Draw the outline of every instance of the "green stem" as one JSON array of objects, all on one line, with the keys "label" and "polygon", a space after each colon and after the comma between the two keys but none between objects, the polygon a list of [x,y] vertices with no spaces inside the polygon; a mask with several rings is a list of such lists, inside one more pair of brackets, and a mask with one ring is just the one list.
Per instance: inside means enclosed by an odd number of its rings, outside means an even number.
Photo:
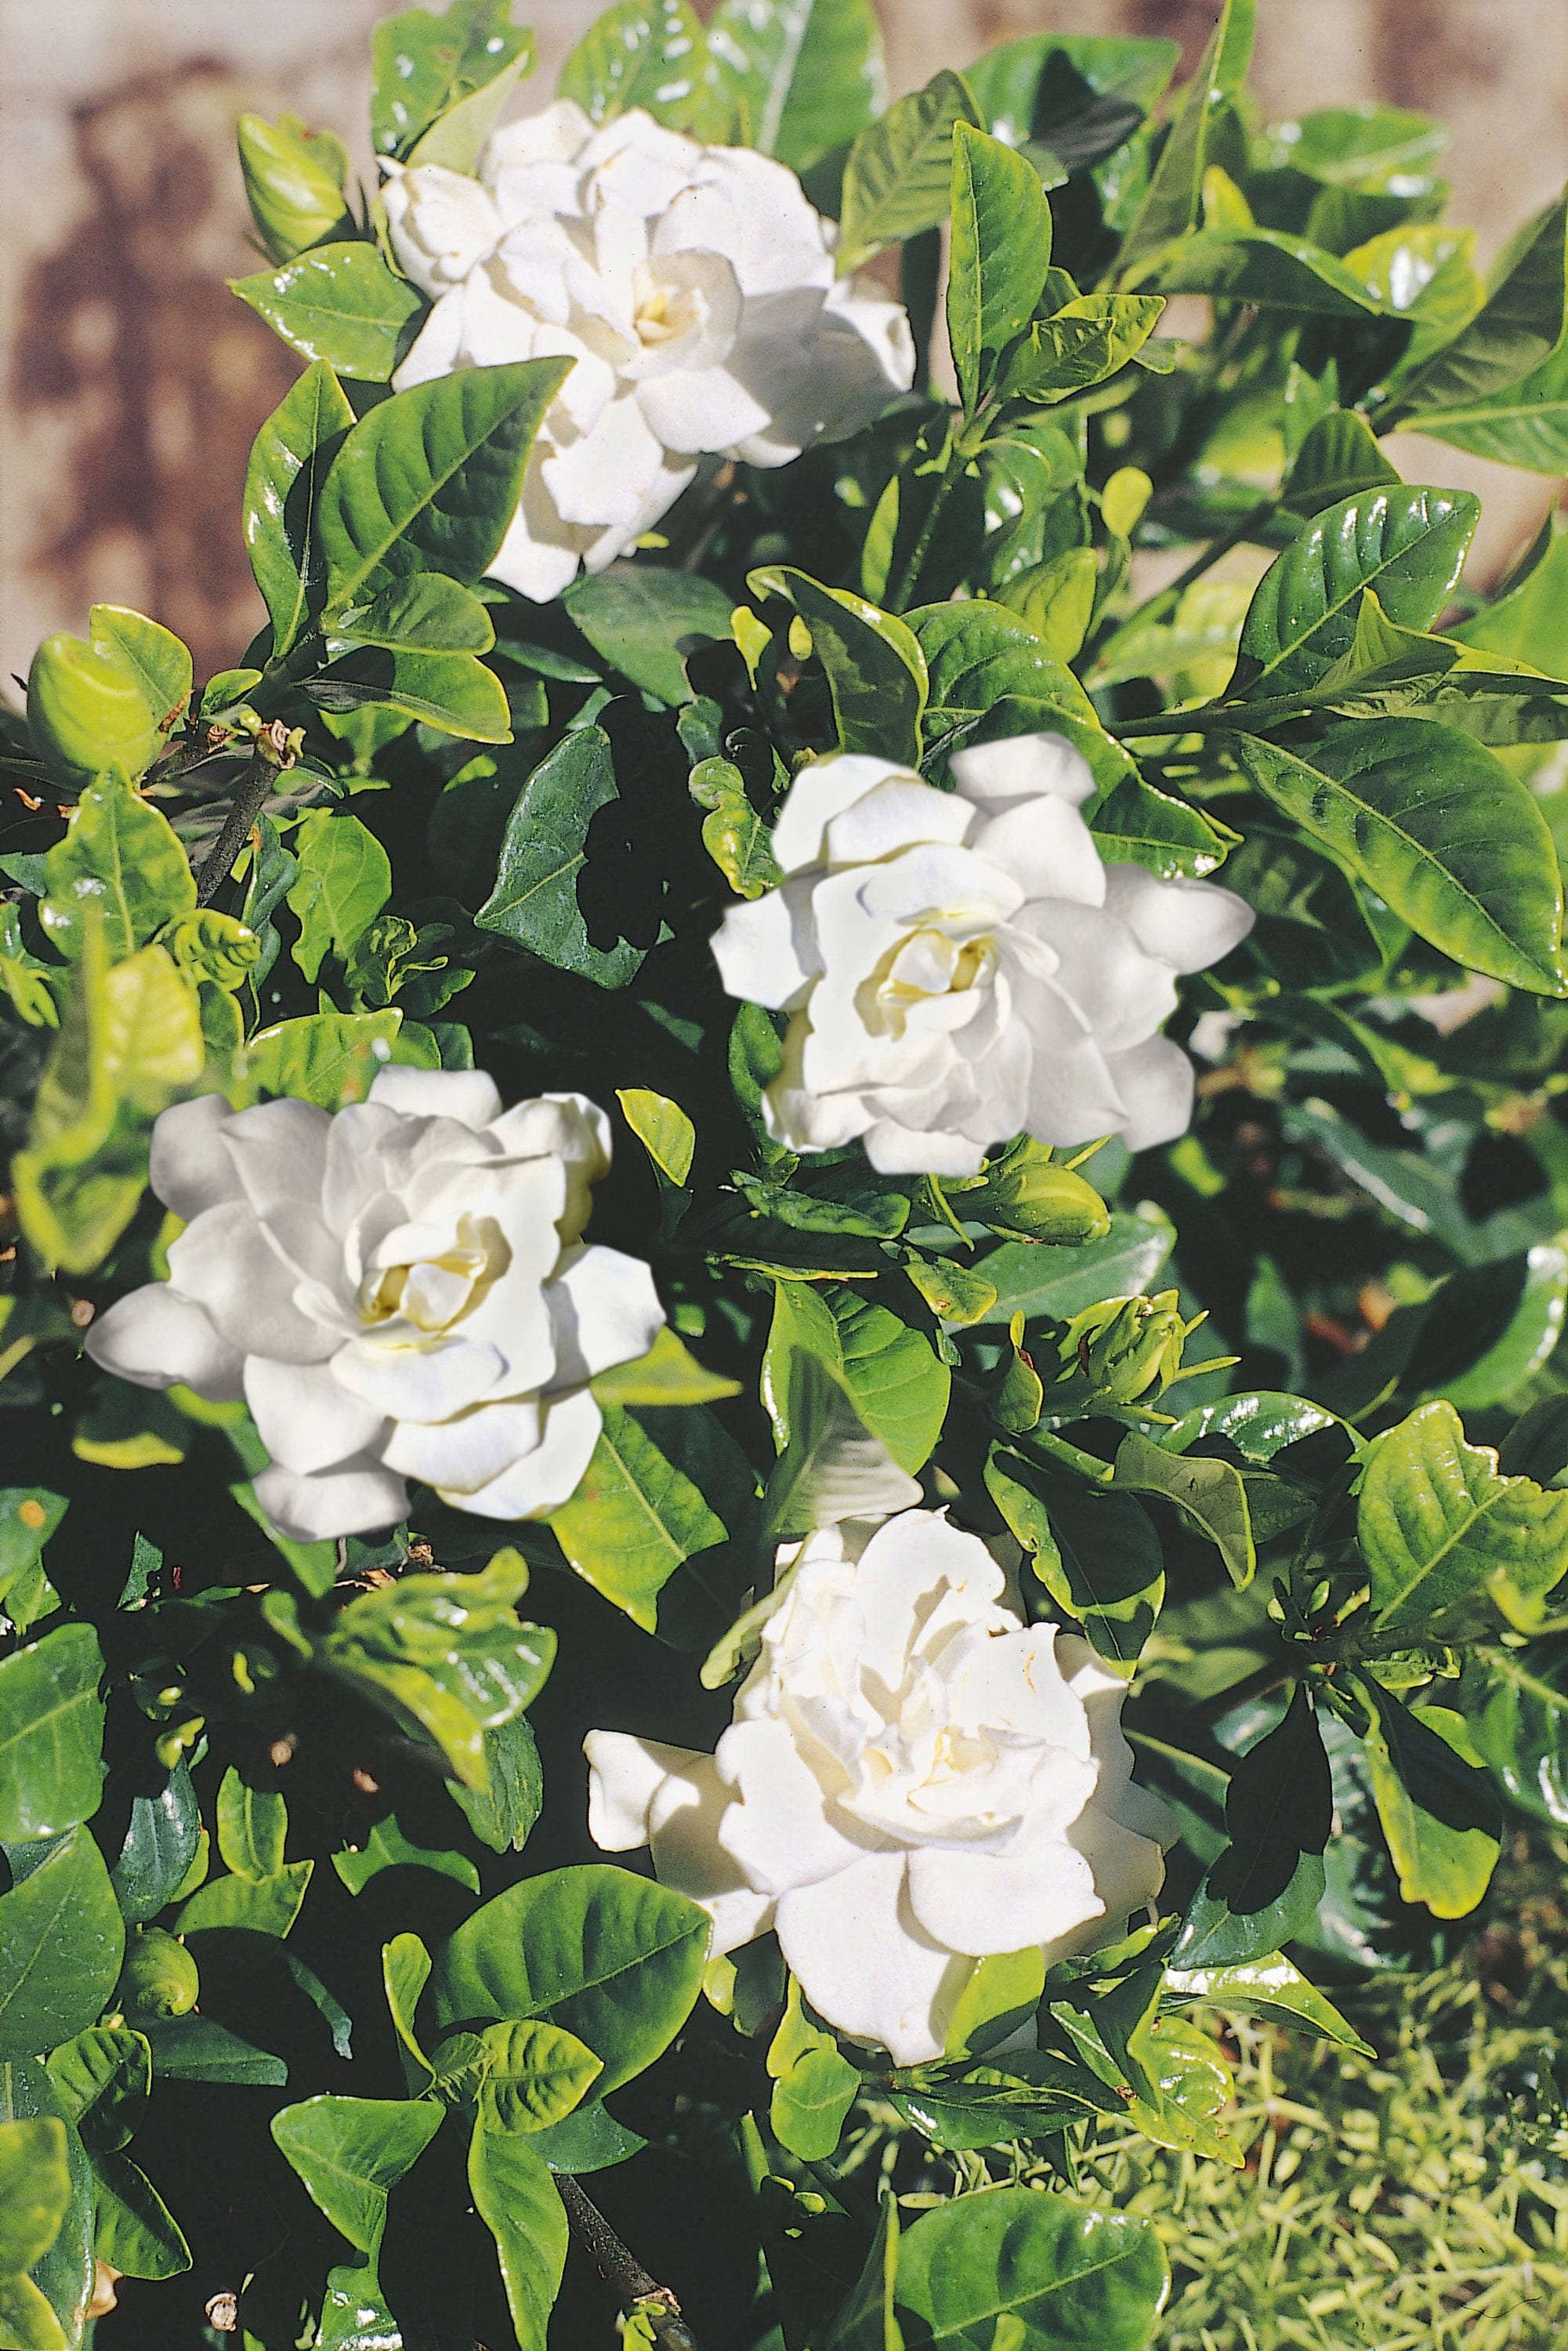
[{"label": "green stem", "polygon": [[1344,703],[1348,690],[1343,684],[1254,702],[1217,704],[1190,711],[1174,711],[1115,723],[1113,732],[1120,737],[1178,737],[1192,733],[1219,731],[1256,734],[1322,708],[1333,708]]},{"label": "green stem", "polygon": [[907,608],[934,536],[936,525],[956,478],[954,462],[958,449],[950,421],[943,455],[942,471],[915,545],[894,580],[890,581],[885,610],[901,615]]}]

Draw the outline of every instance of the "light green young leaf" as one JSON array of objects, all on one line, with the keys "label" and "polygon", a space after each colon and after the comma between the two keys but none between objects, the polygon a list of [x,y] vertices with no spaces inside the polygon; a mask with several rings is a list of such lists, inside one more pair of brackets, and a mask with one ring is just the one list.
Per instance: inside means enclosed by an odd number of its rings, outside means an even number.
[{"label": "light green young leaf", "polygon": [[1363,1747],[1376,1807],[1396,1871],[1402,1900],[1423,1904],[1438,1918],[1468,1916],[1483,1896],[1499,1856],[1501,1825],[1500,1808],[1461,1715],[1441,1706],[1409,1707],[1363,1675],[1356,1685],[1371,1717]]},{"label": "light green young leaf", "polygon": [[486,2064],[478,2104],[480,2126],[492,2131],[533,2132],[553,2126],[577,2107],[603,2070],[600,2060],[579,2038],[557,2025],[535,2020],[494,2023],[478,2035]]},{"label": "light green young leaf", "polygon": [[12,2279],[32,2269],[52,2245],[66,2219],[71,2194],[65,2124],[53,2115],[0,2121],[0,2278]]},{"label": "light green young leaf", "polygon": [[347,2240],[374,2262],[385,2227],[389,2191],[415,2163],[441,2126],[443,2108],[435,2102],[319,2095],[280,2110],[271,2118],[271,2136],[319,2208]]},{"label": "light green young leaf", "polygon": [[288,1935],[301,1910],[315,1865],[313,1859],[289,1864],[258,1879],[235,1871],[208,1880],[184,1902],[177,1915],[177,1930],[181,1935],[218,1928],[235,1928],[281,1939]]},{"label": "light green young leaf", "polygon": [[1493,1448],[1469,1445],[1452,1403],[1437,1398],[1372,1441],[1361,1483],[1356,1522],[1380,1631],[1409,1633],[1412,1643],[1448,1639],[1488,1621],[1495,1608],[1516,1628],[1528,1630],[1542,1619],[1548,1593],[1568,1570],[1568,1491],[1549,1491],[1528,1479],[1501,1476]]},{"label": "light green young leaf", "polygon": [[259,1881],[277,1874],[284,1866],[287,1816],[287,1802],[278,1790],[249,1784],[232,1765],[225,1772],[216,1798],[216,1825],[219,1851],[228,1868],[245,1878]]},{"label": "light green young leaf", "polygon": [[689,1174],[695,1147],[695,1127],[681,1106],[664,1095],[643,1089],[617,1089],[617,1098],[627,1121],[657,1167],[672,1185],[684,1186]]},{"label": "light green young leaf", "polygon": [[1031,165],[998,141],[963,122],[955,124],[951,184],[952,246],[946,308],[949,338],[965,413],[972,415],[994,372],[994,363],[1007,344],[1025,329],[1039,302],[1051,262],[1052,227],[1050,203]]},{"label": "light green young leaf", "polygon": [[1317,2038],[1371,2058],[1375,2053],[1328,2000],[1282,1953],[1275,1952],[1242,1964],[1167,1972],[1162,1991],[1166,2000],[1260,2016],[1289,2030],[1303,2031]]},{"label": "light green young leaf", "polygon": [[117,963],[144,946],[164,923],[195,907],[196,885],[186,853],[163,814],[138,797],[122,777],[110,773],[85,789],[73,810],[65,835],[43,858],[40,921],[57,951],[75,962],[81,956],[89,908],[101,920],[109,959]]},{"label": "light green young leaf", "polygon": [[256,1033],[246,1050],[246,1071],[265,1094],[298,1096],[332,1111],[366,1098],[378,1070],[393,1059],[403,1015],[394,1008],[366,1014],[320,1013],[282,1022]]},{"label": "light green young leaf", "polygon": [[[922,2213],[906,2231],[897,2247],[894,2298],[905,2342],[949,2351],[989,2351],[998,2323],[1014,2319],[1021,2331],[1011,2338],[1021,2351],[1144,2351],[1169,2284],[1165,2254],[1153,2223],[1130,2213],[1096,2210],[1062,2192],[1042,2196],[1023,2186],[1005,2186],[971,2199],[960,2198]],[[835,2342],[834,2351],[883,2351],[883,2316],[876,2311],[862,2330]]]},{"label": "light green young leaf", "polygon": [[56,1837],[91,1817],[99,1805],[103,1775],[101,1755],[105,1709],[99,1688],[105,1667],[97,1635],[89,1624],[66,1624],[0,1662],[0,1840],[9,1843]]},{"label": "light green young leaf", "polygon": [[287,893],[287,904],[300,924],[300,935],[292,947],[293,957],[307,979],[314,982],[329,951],[346,962],[358,940],[392,895],[392,866],[382,845],[356,817],[341,811],[312,809],[305,814],[291,840],[299,870]]},{"label": "light green young leaf", "polygon": [[356,241],[318,246],[280,267],[230,281],[231,289],[290,347],[308,360],[323,362],[340,376],[361,381],[387,382],[404,355],[426,307],[416,288],[392,269],[374,245]]},{"label": "light green young leaf", "polygon": [[518,2351],[545,2351],[548,2321],[563,2273],[570,2232],[565,2212],[548,2165],[525,2137],[486,2128],[481,2118],[474,2129],[468,2154],[468,2180],[476,2209],[495,2238]]}]

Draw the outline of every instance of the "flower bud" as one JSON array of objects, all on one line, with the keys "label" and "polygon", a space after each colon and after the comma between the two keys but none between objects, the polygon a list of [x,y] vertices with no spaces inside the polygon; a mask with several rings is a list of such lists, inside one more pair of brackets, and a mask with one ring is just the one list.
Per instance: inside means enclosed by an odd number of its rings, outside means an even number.
[{"label": "flower bud", "polygon": [[1113,1404],[1132,1404],[1156,1384],[1162,1391],[1180,1371],[1183,1348],[1189,1327],[1181,1313],[1178,1293],[1173,1289],[1152,1299],[1142,1297],[1109,1301],[1075,1319],[1069,1326],[1069,1342],[1075,1346],[1080,1366],[1096,1395]]},{"label": "flower bud", "polygon": [[186,2015],[194,2007],[201,1985],[196,1962],[183,1944],[163,1929],[152,1927],[141,1928],[129,1944],[114,1999],[116,2004],[131,2022]]},{"label": "flower bud", "polygon": [[240,987],[260,957],[260,944],[254,932],[235,917],[205,908],[178,916],[160,935],[160,941],[177,964],[200,980],[207,980],[226,990]]},{"label": "flower bud", "polygon": [[144,772],[163,742],[132,664],[110,642],[95,646],[64,631],[47,636],[37,647],[28,677],[28,726],[34,746],[52,774],[63,782],[77,786],[113,768],[133,781]]},{"label": "flower bud", "polygon": [[312,133],[298,118],[285,113],[275,125],[252,113],[239,118],[237,138],[242,172],[253,216],[267,254],[275,262],[285,263],[308,248],[353,230],[343,193],[348,158],[340,142],[327,134]]},{"label": "flower bud", "polygon": [[1077,1246],[1103,1238],[1109,1229],[1109,1213],[1102,1198],[1086,1181],[1069,1167],[1053,1163],[1050,1149],[1024,1135],[987,1168],[982,1187],[965,1194],[964,1211],[998,1232],[1023,1238]]}]

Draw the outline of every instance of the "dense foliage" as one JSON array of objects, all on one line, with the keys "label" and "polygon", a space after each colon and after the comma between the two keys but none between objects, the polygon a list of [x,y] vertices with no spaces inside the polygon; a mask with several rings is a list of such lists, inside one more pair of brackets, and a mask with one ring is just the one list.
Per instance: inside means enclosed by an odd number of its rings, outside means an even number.
[{"label": "dense foliage", "polygon": [[[747,289],[754,417],[707,429],[618,344],[591,417],[588,359],[551,344],[545,237],[507,297],[528,357],[486,358],[475,320],[515,199],[474,180],[530,52],[504,0],[457,0],[378,29],[371,129],[387,190],[357,198],[331,134],[244,118],[240,154],[267,266],[235,288],[308,363],[254,448],[242,522],[269,623],[214,679],[155,621],[107,604],[38,649],[25,716],[4,718],[0,1046],[11,1233],[0,1311],[0,2346],[243,2342],[259,2351],[497,2351],[610,2338],[612,2286],[630,2342],[804,2351],[1136,2351],[1141,2345],[1429,2341],[1467,2310],[1474,2341],[1551,2340],[1565,2303],[1556,1972],[1529,1990],[1506,2080],[1472,2059],[1456,1962],[1509,1839],[1568,1823],[1568,1138],[1559,1109],[1568,1006],[1557,844],[1568,841],[1568,549],[1554,520],[1492,601],[1465,585],[1477,499],[1399,478],[1384,438],[1396,425],[1543,475],[1568,471],[1568,202],[1526,225],[1484,282],[1444,211],[1437,125],[1375,105],[1263,126],[1246,90],[1253,0],[1230,0],[1185,88],[1170,42],[1032,35],[887,107],[867,0],[724,0],[704,33],[682,0],[619,0],[567,63],[559,152],[507,151],[528,190],[616,146],[626,118],[789,166],[833,236],[800,216],[783,325]],[[588,1843],[585,1732],[669,1740],[631,1835],[670,1786],[697,1791],[741,1677],[810,1612],[774,1551],[805,1538],[852,1589],[859,1548],[831,1531],[915,1503],[990,1546],[1019,1618],[1081,1635],[1176,1835],[1159,1902],[1057,1957],[1051,1936],[967,1960],[938,2056],[904,2065],[809,1994],[755,1922],[716,1958],[698,1901]],[[1046,735],[1108,872],[1225,886],[1255,917],[1241,944],[1189,956],[1170,1031],[1200,1065],[1192,1126],[1155,1150],[997,1134],[939,1163],[874,1134],[823,1149],[780,1120],[789,1015],[726,992],[709,942],[811,861],[772,841],[792,780],[825,754],[890,763],[961,798],[979,751]],[[306,1423],[284,1479],[228,1373],[113,1348],[132,1291],[187,1345],[199,1296],[274,1358],[264,1215],[230,1266],[183,1245],[170,1135],[283,1101],[279,1136],[451,1072],[489,1072],[505,1103],[581,1095],[612,1119],[529,1147],[574,1200],[516,1314],[591,1260],[653,1269],[641,1333],[507,1386],[506,1477],[422,1469],[401,1402],[378,1477],[407,1520],[323,1516]],[[643,348],[707,329],[724,272],[679,256],[637,313]],[[570,1387],[587,1468],[560,1499],[540,1434]],[[761,184],[681,144],[673,191]],[[813,425],[801,319],[843,373]],[[1345,2234],[1395,2284],[1378,2304],[1344,2283]],[[610,454],[587,496],[568,460],[610,414]],[[571,584],[536,601],[541,545]],[[1458,2268],[1411,2273],[1436,2231]],[[281,1152],[276,1188],[320,1196]]]}]

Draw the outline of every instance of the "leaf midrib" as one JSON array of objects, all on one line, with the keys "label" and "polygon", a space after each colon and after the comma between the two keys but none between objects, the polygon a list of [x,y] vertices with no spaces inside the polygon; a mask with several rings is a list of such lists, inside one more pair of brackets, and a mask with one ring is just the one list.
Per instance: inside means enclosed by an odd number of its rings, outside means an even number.
[{"label": "leaf midrib", "polygon": [[1358,577],[1349,592],[1336,601],[1330,602],[1311,626],[1269,660],[1245,689],[1248,699],[1262,698],[1260,692],[1265,682],[1292,658],[1310,648],[1323,629],[1353,605],[1364,589],[1375,588],[1376,581],[1424,543],[1456,519],[1457,507],[1437,521],[1427,521],[1420,532],[1381,559],[1375,569]]}]

